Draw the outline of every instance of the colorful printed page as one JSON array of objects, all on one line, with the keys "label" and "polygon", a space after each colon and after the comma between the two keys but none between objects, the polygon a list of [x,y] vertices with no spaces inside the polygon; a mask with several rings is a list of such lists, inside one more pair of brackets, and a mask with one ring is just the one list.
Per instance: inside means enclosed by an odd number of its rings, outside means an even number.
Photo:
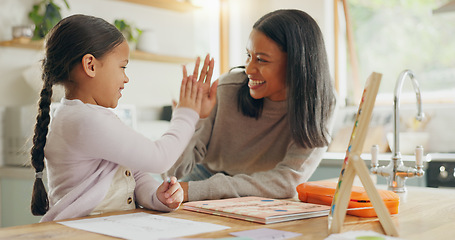
[{"label": "colorful printed page", "polygon": [[183,209],[193,211],[217,215],[255,222],[265,224],[288,221],[328,215],[330,206],[293,201],[285,200],[280,200],[258,197],[241,197],[226,199],[189,202],[183,204]]}]

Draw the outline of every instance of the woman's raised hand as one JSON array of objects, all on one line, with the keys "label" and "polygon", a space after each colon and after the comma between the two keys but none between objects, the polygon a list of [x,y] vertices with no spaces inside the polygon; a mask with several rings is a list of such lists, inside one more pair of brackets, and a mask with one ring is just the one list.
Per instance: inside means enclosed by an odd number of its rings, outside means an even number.
[{"label": "woman's raised hand", "polygon": [[[216,102],[216,95],[218,80],[216,80],[211,86],[211,81],[213,72],[214,64],[214,58],[210,59],[210,55],[208,53],[205,58],[204,63],[199,76],[198,85],[202,87],[202,102],[200,116],[201,118],[205,118],[209,116]],[[198,56],[193,72],[193,76],[198,76],[198,72],[200,63],[200,59]]]},{"label": "woman's raised hand", "polygon": [[[195,109],[199,114],[201,118],[205,118],[209,116],[216,102],[216,94],[217,90],[218,80],[211,84],[212,74],[213,74],[214,62],[213,57],[211,60],[209,53],[205,59],[205,60],[201,71],[199,75],[200,57],[197,58],[193,72],[193,75],[187,76],[187,71],[185,65],[183,68],[183,78],[181,90],[180,95],[180,102],[177,106],[182,106],[182,95],[188,96],[189,89],[192,88],[194,89],[190,91],[195,91],[194,88],[196,87],[196,92],[195,104],[200,108]],[[192,96],[193,93],[189,94]]]}]

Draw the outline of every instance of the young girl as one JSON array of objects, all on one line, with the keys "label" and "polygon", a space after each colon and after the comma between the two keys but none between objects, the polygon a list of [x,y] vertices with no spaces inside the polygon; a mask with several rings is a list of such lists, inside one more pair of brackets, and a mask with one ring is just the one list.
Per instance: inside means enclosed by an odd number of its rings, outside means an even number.
[{"label": "young girl", "polygon": [[254,24],[246,48],[246,64],[244,68],[223,75],[218,86],[217,104],[208,118],[201,120],[194,136],[183,155],[168,173],[182,179],[181,184],[185,194],[184,201],[238,197],[251,195],[275,198],[287,198],[295,196],[295,186],[308,180],[317,167],[328,144],[330,123],[335,105],[335,97],[322,34],[316,22],[311,16],[299,10],[286,9],[274,11],[263,16]]},{"label": "young girl", "polygon": [[[32,164],[36,172],[31,208],[34,215],[44,215],[41,221],[50,221],[78,217],[112,211],[128,210],[136,208],[136,204],[146,208],[162,211],[170,211],[177,208],[183,200],[183,192],[175,177],[160,184],[147,172],[161,173],[170,168],[181,154],[192,136],[203,103],[212,101],[203,91],[210,83],[214,62],[207,56],[198,82],[197,78],[198,72],[195,68],[196,75],[188,77],[184,66],[179,104],[174,112],[169,130],[158,140],[153,142],[125,125],[109,108],[116,108],[125,84],[129,82],[125,72],[129,56],[129,47],[122,34],[112,25],[102,19],[84,15],[73,15],[62,20],[55,26],[49,35],[46,45],[46,53],[43,63],[43,87],[41,94],[32,150]],[[50,102],[53,84],[62,84],[65,89],[65,96],[50,123]],[[46,158],[49,194],[49,199],[41,179],[44,167],[44,158]],[[196,67],[200,64],[197,58]]]}]

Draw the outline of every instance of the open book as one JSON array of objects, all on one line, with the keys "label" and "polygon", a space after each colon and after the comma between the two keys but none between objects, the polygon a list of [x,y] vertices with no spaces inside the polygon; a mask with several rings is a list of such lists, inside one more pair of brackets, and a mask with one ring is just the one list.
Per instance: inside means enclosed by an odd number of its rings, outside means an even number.
[{"label": "open book", "polygon": [[271,199],[259,197],[241,197],[239,198],[233,198],[217,200],[213,200],[189,202],[183,204],[183,209],[193,211],[211,214],[228,217],[260,223],[267,224],[288,221],[328,215],[330,206],[300,202],[296,201]]}]

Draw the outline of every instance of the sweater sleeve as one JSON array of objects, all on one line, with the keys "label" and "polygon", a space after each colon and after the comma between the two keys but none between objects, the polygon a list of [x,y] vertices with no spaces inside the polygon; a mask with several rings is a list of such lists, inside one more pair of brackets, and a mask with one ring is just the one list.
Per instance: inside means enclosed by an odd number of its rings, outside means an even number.
[{"label": "sweater sleeve", "polygon": [[283,160],[275,168],[268,171],[257,172],[250,175],[244,174],[239,174],[232,176],[228,176],[222,173],[217,173],[208,179],[200,181],[190,181],[188,193],[189,201],[194,201],[208,199],[214,199],[229,198],[245,196],[259,196],[273,198],[289,198],[294,196],[296,192],[295,187],[299,184],[308,180],[318,166],[323,154],[326,150],[326,147],[322,148],[306,149],[298,147],[294,144],[290,144],[287,153]]},{"label": "sweater sleeve", "polygon": [[141,170],[146,172],[161,173],[169,169],[175,162],[184,150],[191,138],[195,130],[196,123],[199,118],[198,114],[190,108],[177,108],[174,112],[169,129],[163,135],[160,139],[153,141],[132,129],[115,116],[102,117],[94,116],[83,118],[84,122],[74,123],[80,126],[70,132],[64,133],[73,136],[71,145],[79,152],[84,154],[83,158],[88,160],[97,159],[104,159],[135,170]]},{"label": "sweater sleeve", "polygon": [[213,122],[216,115],[217,109],[217,104],[212,111],[209,117],[200,120],[197,124],[195,133],[189,143],[187,147],[184,151],[182,155],[167,173],[168,175],[177,177],[179,179],[191,173],[192,170],[196,164],[201,163],[205,156],[207,152],[207,145],[210,141],[212,133]]},{"label": "sweater sleeve", "polygon": [[136,182],[135,195],[136,200],[139,205],[145,208],[164,212],[168,212],[176,210],[168,207],[159,200],[156,194],[157,189],[161,183],[155,180],[151,174],[140,171],[134,171],[133,173]]}]

